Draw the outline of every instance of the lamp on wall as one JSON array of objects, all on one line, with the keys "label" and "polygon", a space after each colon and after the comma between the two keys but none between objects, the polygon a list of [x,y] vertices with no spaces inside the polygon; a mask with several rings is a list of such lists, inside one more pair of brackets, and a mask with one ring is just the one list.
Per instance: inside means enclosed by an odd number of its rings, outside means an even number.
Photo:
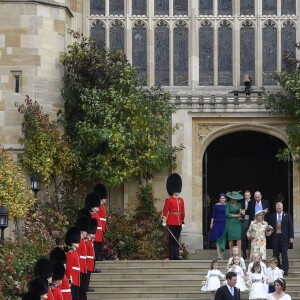
[{"label": "lamp on wall", "polygon": [[34,192],[34,196],[35,200],[37,198],[37,194],[40,189],[40,175],[36,172],[32,174],[31,179],[31,185],[32,191]]},{"label": "lamp on wall", "polygon": [[1,243],[3,246],[4,242],[4,231],[8,226],[8,216],[9,216],[8,212],[4,206],[1,206],[0,209],[0,221],[1,237]]}]

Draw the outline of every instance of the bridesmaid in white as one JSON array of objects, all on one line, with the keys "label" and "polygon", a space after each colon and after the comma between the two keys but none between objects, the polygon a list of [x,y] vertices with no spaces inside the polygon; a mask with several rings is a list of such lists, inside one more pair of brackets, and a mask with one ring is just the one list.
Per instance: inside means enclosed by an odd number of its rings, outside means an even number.
[{"label": "bridesmaid in white", "polygon": [[274,281],[275,291],[275,292],[268,294],[268,296],[267,300],[291,300],[291,298],[288,294],[284,292],[286,288],[286,283],[284,279],[280,278],[278,278],[278,279]]}]

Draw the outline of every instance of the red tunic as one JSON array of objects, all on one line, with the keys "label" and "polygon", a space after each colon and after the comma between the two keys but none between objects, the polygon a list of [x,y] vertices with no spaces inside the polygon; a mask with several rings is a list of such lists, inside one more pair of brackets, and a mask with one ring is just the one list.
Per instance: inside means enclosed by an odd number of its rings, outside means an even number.
[{"label": "red tunic", "polygon": [[79,256],[80,268],[80,273],[87,273],[87,269],[86,262],[87,252],[86,247],[85,240],[86,239],[82,238],[80,240],[79,246],[77,250],[78,256]]},{"label": "red tunic", "polygon": [[86,262],[87,264],[87,269],[88,271],[92,272],[94,271],[94,267],[95,263],[94,264],[95,256],[95,255],[93,243],[91,239],[87,239],[89,240],[86,240],[87,258]]},{"label": "red tunic", "polygon": [[95,236],[95,241],[97,242],[101,242],[103,241],[103,237],[102,226],[100,218],[98,214],[99,213],[93,213],[92,212],[91,217],[97,220],[97,228]]},{"label": "red tunic", "polygon": [[54,300],[54,297],[50,288],[48,288],[48,294],[47,292],[48,298],[48,300]]},{"label": "red tunic", "polygon": [[99,208],[98,214],[99,216],[101,221],[102,229],[103,232],[107,232],[108,230],[106,223],[106,210],[104,204],[101,204]]},{"label": "red tunic", "polygon": [[64,300],[64,299],[60,290],[59,287],[55,287],[51,289],[53,295],[53,299],[56,300]]},{"label": "red tunic", "polygon": [[179,197],[171,196],[165,200],[165,203],[163,211],[163,216],[168,218],[167,219],[167,225],[176,225],[180,226],[184,223],[185,215],[184,201],[183,199]]},{"label": "red tunic", "polygon": [[71,281],[72,285],[76,286],[80,286],[80,267],[79,258],[76,250],[71,249],[68,253],[66,253],[67,260],[66,265],[66,272],[65,272],[67,279]]},{"label": "red tunic", "polygon": [[62,281],[62,283],[59,287],[60,290],[62,294],[63,298],[63,300],[72,300],[71,291],[69,281],[67,277],[65,275]]}]

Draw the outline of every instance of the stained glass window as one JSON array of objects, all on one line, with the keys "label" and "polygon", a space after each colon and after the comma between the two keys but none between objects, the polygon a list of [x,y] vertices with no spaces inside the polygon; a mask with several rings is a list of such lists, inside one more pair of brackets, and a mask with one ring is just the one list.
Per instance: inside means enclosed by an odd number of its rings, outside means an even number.
[{"label": "stained glass window", "polygon": [[147,32],[146,27],[144,23],[140,21],[138,21],[134,26],[132,32],[132,64],[137,67],[139,74],[146,78],[147,72]]},{"label": "stained glass window", "polygon": [[255,9],[254,9],[255,7],[254,0],[241,0],[240,3],[240,14],[243,15],[254,15],[255,13]]},{"label": "stained glass window", "polygon": [[285,15],[291,15],[296,14],[296,0],[281,0],[281,7],[282,13],[280,14]]},{"label": "stained glass window", "polygon": [[124,51],[124,30],[122,22],[116,20],[110,29],[110,48],[112,51],[118,49],[122,49],[120,50]]},{"label": "stained glass window", "polygon": [[199,15],[212,15],[213,13],[213,1],[209,0],[199,0]]},{"label": "stained glass window", "polygon": [[272,21],[268,21],[263,29],[263,45],[262,50],[263,48],[263,84],[266,85],[271,85],[276,84],[276,81],[272,79],[273,74],[277,69],[277,30],[274,23]]},{"label": "stained glass window", "polygon": [[255,84],[255,32],[253,24],[248,21],[244,22],[241,29],[240,30],[240,73],[241,85],[243,85],[243,78],[244,74],[248,74],[251,78],[252,85]]},{"label": "stained glass window", "polygon": [[167,25],[167,24],[162,21],[161,21],[155,29],[155,82],[156,84],[165,85],[169,85],[169,29]]},{"label": "stained glass window", "polygon": [[232,72],[232,29],[230,26],[229,22],[225,21],[224,20],[218,30],[218,85],[232,85],[233,81]]},{"label": "stained glass window", "polygon": [[262,11],[263,15],[277,15],[277,0],[263,0],[262,3]]},{"label": "stained glass window", "polygon": [[109,5],[110,15],[124,15],[124,0],[109,0]]},{"label": "stained glass window", "polygon": [[[289,51],[290,53],[296,55],[296,29],[293,23],[289,21],[286,21],[281,31],[281,57],[283,56],[283,52]],[[282,68],[284,68],[284,64],[282,64]]]},{"label": "stained glass window", "polygon": [[155,0],[155,4],[154,9],[155,15],[169,15],[169,0]]},{"label": "stained glass window", "polygon": [[188,85],[188,29],[185,23],[184,23],[180,21],[180,22],[176,24],[174,31],[174,43],[173,47],[174,59],[174,85],[177,86],[183,86]]},{"label": "stained glass window", "polygon": [[199,30],[199,85],[213,85],[214,81],[214,46],[213,48],[214,42],[214,30],[211,24],[207,20],[202,25]]},{"label": "stained glass window", "polygon": [[90,3],[90,14],[93,15],[105,15],[105,0],[91,0]]},{"label": "stained glass window", "polygon": [[135,15],[146,15],[147,7],[146,0],[132,0],[132,14]]},{"label": "stained glass window", "polygon": [[232,15],[232,0],[218,0],[218,15]]},{"label": "stained glass window", "polygon": [[93,39],[96,43],[97,47],[101,50],[104,49],[105,45],[105,28],[103,23],[98,21],[98,22],[91,27],[90,34]]},{"label": "stained glass window", "polygon": [[173,14],[176,15],[188,15],[188,0],[172,0],[174,1],[173,8]]}]

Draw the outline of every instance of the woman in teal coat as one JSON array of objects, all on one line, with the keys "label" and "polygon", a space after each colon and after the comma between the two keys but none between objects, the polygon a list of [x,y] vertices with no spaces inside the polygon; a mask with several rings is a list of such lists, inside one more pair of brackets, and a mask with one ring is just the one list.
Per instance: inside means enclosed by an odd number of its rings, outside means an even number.
[{"label": "woman in teal coat", "polygon": [[229,201],[226,205],[225,211],[226,219],[225,229],[223,234],[217,241],[218,245],[219,245],[222,252],[224,252],[226,248],[226,243],[228,239],[230,252],[232,254],[232,250],[235,240],[238,247],[240,252],[241,248],[241,242],[243,214],[242,207],[238,201],[243,199],[243,196],[239,192],[234,191],[226,193]]}]

